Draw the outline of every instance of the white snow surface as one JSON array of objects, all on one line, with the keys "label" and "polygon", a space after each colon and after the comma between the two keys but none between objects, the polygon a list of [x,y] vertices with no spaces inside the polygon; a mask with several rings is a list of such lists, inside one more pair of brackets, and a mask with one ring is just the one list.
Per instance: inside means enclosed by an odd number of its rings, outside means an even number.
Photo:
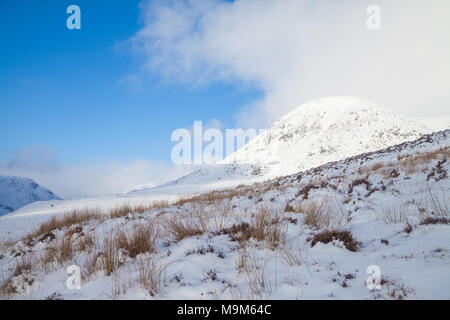
[{"label": "white snow surface", "polygon": [[[450,205],[449,155],[450,145],[450,129],[374,152],[370,152],[326,164],[279,178],[244,186],[237,186],[238,179],[215,181],[214,188],[230,187],[230,197],[210,202],[193,202],[152,209],[142,213],[131,213],[123,217],[101,221],[94,220],[81,225],[54,231],[55,239],[48,238],[20,239],[44,221],[77,208],[98,208],[106,213],[110,208],[123,203],[137,204],[157,200],[175,200],[184,195],[210,191],[213,185],[208,177],[204,175],[205,183],[176,183],[128,194],[80,200],[36,202],[0,218],[0,233],[4,239],[13,237],[15,242],[0,247],[0,279],[7,279],[16,292],[3,298],[20,299],[43,299],[50,296],[65,299],[336,299],[450,299],[450,225],[447,216],[439,216],[439,212],[447,212]],[[44,269],[39,264],[19,275],[14,273],[14,265],[27,257],[42,257],[46,251],[69,234],[75,248],[86,235],[95,235],[98,251],[112,230],[122,230],[130,234],[136,224],[152,222],[162,231],[156,243],[156,252],[131,257],[125,252],[120,253],[120,264],[114,273],[108,276],[103,269],[84,277],[80,291],[66,288],[67,274],[64,269],[69,265],[77,265],[86,273],[92,253],[76,250],[64,264],[52,263]],[[312,244],[312,238],[324,230],[305,224],[305,211],[292,212],[290,208],[298,208],[315,200],[325,199],[329,202],[336,217],[344,218],[338,228],[350,231],[359,243],[357,251],[350,251],[341,240]],[[289,248],[298,259],[298,263],[288,263],[280,247],[271,248],[266,241],[249,238],[245,251],[227,230],[234,225],[254,221],[255,215],[264,209],[280,219],[278,224],[285,232],[284,246]],[[151,292],[139,283],[139,261],[150,257],[165,267],[158,292]],[[178,240],[170,233],[166,223],[170,220],[190,221],[200,214],[206,217],[206,232]],[[368,266],[379,266],[382,281],[378,290],[369,290],[366,285]],[[241,256],[247,257],[249,268],[244,271],[238,267]],[[386,211],[399,213],[397,219],[386,222]],[[425,217],[441,219],[445,222],[423,224]],[[254,169],[250,166],[237,168],[250,173]],[[292,157],[302,157],[301,153],[293,153]],[[220,165],[216,170],[227,173]],[[401,139],[411,139],[410,134]]]},{"label": "white snow surface", "polygon": [[0,215],[6,214],[35,201],[44,201],[56,199],[59,199],[53,192],[37,184],[36,182],[29,178],[10,176],[0,176]]}]

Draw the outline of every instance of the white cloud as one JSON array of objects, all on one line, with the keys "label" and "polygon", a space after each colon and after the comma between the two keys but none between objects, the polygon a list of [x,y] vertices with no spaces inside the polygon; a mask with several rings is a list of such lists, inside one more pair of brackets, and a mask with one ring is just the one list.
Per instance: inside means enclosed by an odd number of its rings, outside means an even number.
[{"label": "white cloud", "polygon": [[158,184],[170,181],[190,172],[192,168],[185,166],[175,166],[162,162],[148,160],[144,159],[132,161],[127,163],[113,162],[100,164],[78,165],[60,165],[57,160],[57,152],[49,147],[45,146],[33,146],[19,150],[11,160],[5,163],[0,163],[0,175],[8,175],[30,177],[40,184],[54,192],[59,196],[65,199],[124,192],[138,185],[151,183]]},{"label": "white cloud", "polygon": [[153,72],[158,72],[168,78],[189,83],[203,83],[211,81],[240,81],[258,86],[265,94],[263,99],[243,108],[237,117],[239,126],[263,127],[303,102],[320,97],[339,95],[357,96],[368,99],[398,112],[424,121],[449,116],[450,91],[448,87],[450,80],[450,43],[448,39],[450,4],[449,0],[379,0],[375,3],[381,7],[381,30],[371,31],[366,28],[367,15],[366,10],[374,1],[332,0],[313,1],[309,0],[238,0],[233,2],[213,0],[146,1],[142,6],[143,27],[131,40],[134,48],[147,56],[146,67]]}]

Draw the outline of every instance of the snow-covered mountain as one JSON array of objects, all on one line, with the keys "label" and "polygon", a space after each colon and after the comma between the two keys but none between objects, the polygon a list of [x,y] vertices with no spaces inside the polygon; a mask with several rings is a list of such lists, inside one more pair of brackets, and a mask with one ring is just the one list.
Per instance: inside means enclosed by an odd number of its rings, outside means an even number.
[{"label": "snow-covered mountain", "polygon": [[7,176],[0,176],[0,215],[6,214],[34,201],[42,201],[59,199],[54,193],[38,184],[30,178]]},{"label": "snow-covered mountain", "polygon": [[267,130],[245,146],[225,159],[221,164],[251,164],[260,166],[263,173],[278,176],[291,174],[354,155],[377,150],[409,140],[414,140],[430,131],[420,124],[405,119],[400,116],[369,101],[351,97],[334,97],[320,99],[309,102],[300,106],[278,120]]},{"label": "snow-covered mountain", "polygon": [[219,183],[224,181],[261,180],[292,174],[325,164],[329,162],[336,161],[359,154],[378,150],[407,141],[414,140],[431,131],[423,125],[407,119],[391,111],[366,100],[352,97],[331,97],[312,101],[298,107],[275,122],[267,129],[244,146],[223,160],[212,166],[201,169],[179,179],[171,184]]}]

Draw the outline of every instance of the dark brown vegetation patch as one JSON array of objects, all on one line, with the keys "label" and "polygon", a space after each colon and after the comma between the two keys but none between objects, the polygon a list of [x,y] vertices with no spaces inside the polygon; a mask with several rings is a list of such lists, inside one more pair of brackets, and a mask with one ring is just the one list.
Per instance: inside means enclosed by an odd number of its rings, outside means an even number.
[{"label": "dark brown vegetation patch", "polygon": [[450,218],[442,217],[427,217],[423,219],[422,220],[420,224],[422,225],[439,224],[450,224]]},{"label": "dark brown vegetation patch", "polygon": [[343,242],[345,246],[349,251],[356,252],[360,246],[360,242],[354,239],[350,231],[346,230],[327,230],[322,232],[315,234],[312,240],[311,246],[314,246],[317,242],[321,242],[326,244],[334,240],[337,240]]}]

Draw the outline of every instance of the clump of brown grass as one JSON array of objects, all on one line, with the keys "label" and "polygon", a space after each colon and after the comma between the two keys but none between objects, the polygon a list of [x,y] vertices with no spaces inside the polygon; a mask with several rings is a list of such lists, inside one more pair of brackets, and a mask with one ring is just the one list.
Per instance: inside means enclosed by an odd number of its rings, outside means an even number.
[{"label": "clump of brown grass", "polygon": [[114,240],[116,243],[117,248],[126,250],[126,251],[131,258],[133,258],[140,254],[149,252],[152,253],[156,252],[156,242],[158,238],[158,234],[157,229],[154,224],[149,222],[150,223],[138,223],[133,225],[133,228],[129,236],[126,235],[124,231],[118,230],[115,235]]},{"label": "clump of brown grass", "polygon": [[315,234],[312,240],[311,246],[313,247],[317,242],[321,242],[326,244],[335,240],[342,241],[347,249],[350,251],[355,252],[357,251],[359,246],[360,246],[360,242],[354,239],[350,231],[346,230],[326,230],[319,233]]},{"label": "clump of brown grass", "polygon": [[182,206],[187,203],[203,202],[210,203],[221,201],[226,199],[230,200],[235,197],[240,196],[248,195],[251,191],[250,187],[242,185],[232,189],[216,190],[210,192],[197,195],[193,196],[183,196],[172,205],[178,206]]},{"label": "clump of brown grass", "polygon": [[128,204],[121,204],[123,205],[118,205],[112,209],[111,209],[109,214],[110,218],[114,219],[115,218],[119,218],[127,215],[133,212],[133,208]]},{"label": "clump of brown grass", "polygon": [[409,154],[401,155],[397,156],[398,164],[397,164],[399,168],[403,168],[407,174],[412,174],[417,172],[431,162],[431,161],[448,158],[450,155],[450,147],[446,146],[448,147],[443,147],[433,151],[423,152],[418,152],[414,154]]},{"label": "clump of brown grass", "polygon": [[147,204],[143,204],[131,205],[127,203],[121,205],[117,205],[115,208],[111,209],[109,214],[110,218],[118,218],[126,216],[133,213],[142,214],[153,209],[163,209],[169,207],[169,202],[164,200],[160,200],[158,201],[154,201]]},{"label": "clump of brown grass", "polygon": [[244,272],[247,278],[249,289],[249,294],[251,299],[261,298],[264,292],[270,294],[272,291],[272,284],[267,274],[266,266],[267,264],[267,260],[261,261],[256,257],[255,253],[249,255],[245,269],[244,267]]},{"label": "clump of brown grass", "polygon": [[39,256],[37,263],[40,268],[46,271],[50,270],[55,262],[58,265],[63,265],[73,257],[74,251],[72,237],[66,235],[54,243],[46,247],[44,253]]},{"label": "clump of brown grass", "polygon": [[149,294],[153,296],[159,293],[163,285],[165,271],[168,265],[169,264],[164,264],[159,261],[153,256],[147,257],[142,257],[138,259],[137,267],[138,275],[137,281]]},{"label": "clump of brown grass", "polygon": [[243,248],[238,251],[237,255],[234,260],[236,268],[240,274],[241,273],[248,267],[248,253],[246,247],[241,247]]},{"label": "clump of brown grass", "polygon": [[45,248],[44,252],[40,255],[38,261],[38,265],[42,270],[47,271],[51,270],[52,265],[56,260],[57,254],[57,250],[55,246],[50,246],[46,248]]},{"label": "clump of brown grass", "polygon": [[59,243],[57,248],[56,261],[61,265],[62,265],[72,257],[74,251],[72,245],[73,245],[72,241],[72,237],[68,236],[63,236],[65,237],[62,237]]},{"label": "clump of brown grass", "polygon": [[118,267],[120,265],[118,248],[117,247],[117,243],[114,238],[114,234],[112,232],[111,235],[105,238],[104,238],[102,251],[100,255],[100,263],[101,267],[105,272],[107,276],[111,275]]},{"label": "clump of brown grass", "polygon": [[342,210],[339,211],[334,209],[331,205],[329,200],[325,198],[315,199],[301,202],[296,209],[297,212],[304,214],[303,223],[306,225],[319,229],[327,229],[338,228],[345,224],[345,218]]},{"label": "clump of brown grass", "polygon": [[284,245],[280,247],[280,253],[283,260],[287,265],[292,267],[295,266],[300,266],[302,263],[302,252],[300,248],[299,247],[295,247],[295,248],[289,245]]},{"label": "clump of brown grass", "polygon": [[87,280],[93,274],[98,271],[102,269],[103,264],[102,259],[103,253],[96,250],[92,250],[91,252],[86,255],[86,257],[84,267],[82,271],[82,276],[83,280]]},{"label": "clump of brown grass", "polygon": [[[29,273],[33,270],[34,260],[32,256],[28,256],[20,258],[16,262],[16,264],[11,275],[5,279],[2,275],[2,280],[0,284],[0,296],[10,297],[17,293],[17,289],[13,282],[13,278],[22,275]],[[28,284],[32,286],[34,280],[30,279]]]},{"label": "clump of brown grass", "polygon": [[282,224],[282,220],[276,212],[271,212],[264,208],[258,208],[257,212],[254,214],[249,223],[243,222],[235,224],[228,228],[223,229],[217,233],[220,234],[227,234],[232,239],[230,240],[239,242],[241,246],[244,246],[246,242],[252,238],[258,241],[266,241],[270,248],[274,249],[285,242],[286,234],[286,226]]},{"label": "clump of brown grass", "polygon": [[174,240],[178,242],[186,238],[201,235],[208,231],[208,222],[209,216],[201,205],[200,207],[196,208],[186,216],[182,217],[174,215],[167,219],[165,223],[167,227],[167,230]]},{"label": "clump of brown grass", "polygon": [[84,209],[82,210],[74,210],[71,212],[60,217],[55,216],[48,221],[41,224],[39,228],[33,232],[29,234],[26,238],[34,238],[49,234],[54,230],[61,229],[65,227],[70,227],[79,224],[83,224],[92,220],[102,220],[103,216],[100,211],[96,210],[88,209]]}]

